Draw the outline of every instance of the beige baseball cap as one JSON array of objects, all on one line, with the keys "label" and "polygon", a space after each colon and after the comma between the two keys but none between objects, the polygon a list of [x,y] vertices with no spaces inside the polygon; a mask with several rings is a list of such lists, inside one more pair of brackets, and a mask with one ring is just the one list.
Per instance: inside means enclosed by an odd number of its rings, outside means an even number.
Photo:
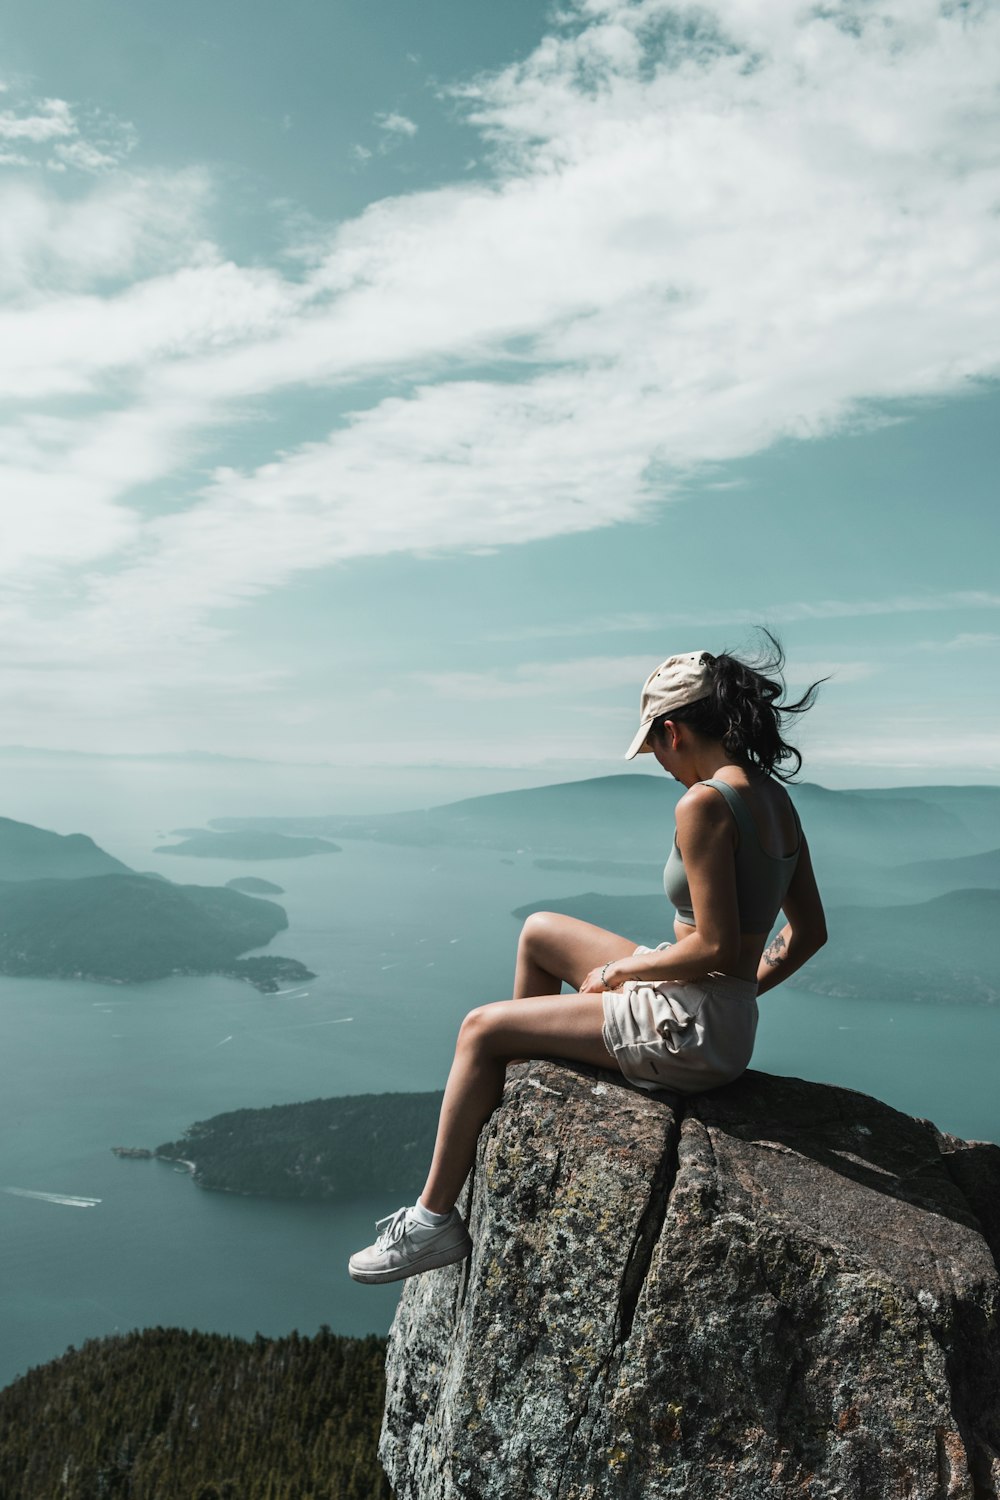
[{"label": "beige baseball cap", "polygon": [[651,748],[646,742],[653,723],[671,710],[687,705],[710,695],[713,685],[711,666],[715,658],[705,650],[673,655],[655,668],[644,684],[640,702],[640,727],[625,757],[630,760],[640,753],[651,753]]}]

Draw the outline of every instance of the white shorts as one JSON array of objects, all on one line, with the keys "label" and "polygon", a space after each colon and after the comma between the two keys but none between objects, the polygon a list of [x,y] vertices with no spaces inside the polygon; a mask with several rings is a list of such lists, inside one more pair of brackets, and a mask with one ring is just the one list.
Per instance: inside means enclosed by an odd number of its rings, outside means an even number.
[{"label": "white shorts", "polygon": [[[603,992],[604,1018],[603,1039],[626,1079],[645,1090],[667,1089],[685,1093],[699,1092],[733,1081],[748,1067],[753,1048],[758,1018],[757,982],[715,972],[694,981],[626,981],[620,989]],[[635,954],[664,950],[673,945],[666,941],[653,950],[640,944]]]}]

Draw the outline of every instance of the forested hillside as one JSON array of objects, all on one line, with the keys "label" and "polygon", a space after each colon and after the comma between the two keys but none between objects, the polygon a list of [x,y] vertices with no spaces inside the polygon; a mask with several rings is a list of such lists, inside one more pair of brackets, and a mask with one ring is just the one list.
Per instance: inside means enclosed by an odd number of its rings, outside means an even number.
[{"label": "forested hillside", "polygon": [[219,1335],[158,1328],[88,1343],[27,1374],[0,1392],[0,1494],[7,1500],[273,1500],[390,1500],[390,1491],[375,1455],[384,1399],[384,1339],[350,1339],[322,1330],[314,1337],[257,1338],[252,1342]]}]

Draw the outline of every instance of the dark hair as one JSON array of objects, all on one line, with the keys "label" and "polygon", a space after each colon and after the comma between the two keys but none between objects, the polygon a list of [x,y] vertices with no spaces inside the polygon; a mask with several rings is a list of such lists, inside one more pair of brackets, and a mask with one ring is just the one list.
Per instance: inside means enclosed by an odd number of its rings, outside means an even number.
[{"label": "dark hair", "polygon": [[[782,781],[790,781],[801,769],[802,755],[781,737],[784,717],[803,713],[813,706],[818,688],[826,678],[818,679],[795,703],[781,703],[785,688],[782,672],[786,659],[779,640],[766,628],[758,627],[769,643],[751,664],[727,651],[710,658],[714,682],[711,695],[666,713],[657,720],[651,732],[658,735],[667,721],[686,724],[699,735],[720,741],[730,755]],[[777,769],[782,762],[795,761],[791,771]]]}]

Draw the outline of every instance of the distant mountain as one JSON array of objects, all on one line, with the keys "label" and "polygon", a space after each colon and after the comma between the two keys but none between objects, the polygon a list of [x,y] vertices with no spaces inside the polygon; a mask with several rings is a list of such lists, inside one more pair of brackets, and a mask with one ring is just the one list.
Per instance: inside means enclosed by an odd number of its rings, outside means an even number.
[{"label": "distant mountain", "polygon": [[1000,849],[993,849],[983,853],[948,859],[925,860],[908,864],[886,872],[888,878],[896,888],[906,889],[915,894],[936,895],[963,888],[1000,888]]},{"label": "distant mountain", "polygon": [[541,857],[533,860],[534,868],[553,871],[570,871],[643,883],[654,889],[663,884],[663,862],[637,862],[617,860]]},{"label": "distant mountain", "polygon": [[814,859],[829,861],[835,868],[861,861],[881,865],[928,857],[957,856],[973,852],[976,846],[966,826],[953,812],[933,801],[910,794],[885,796],[880,793],[832,790],[812,783],[804,783],[788,788],[803,823]]},{"label": "distant mountain", "polygon": [[[374,815],[329,815],[313,817],[212,819],[213,829],[320,835],[373,840],[404,845],[477,847],[583,860],[591,864],[610,861],[663,866],[672,837],[674,808],[684,788],[665,775],[624,774],[471,798],[424,810]],[[921,859],[965,856],[989,847],[951,807],[947,796],[914,795],[909,789],[893,793],[837,791],[807,782],[788,787],[803,822],[819,876],[846,887],[862,876],[875,879],[883,867]],[[990,789],[976,802],[958,797],[954,806],[988,806]],[[932,789],[968,793],[975,789]]]},{"label": "distant mountain", "polygon": [[224,1113],[190,1126],[181,1140],[158,1146],[155,1154],[162,1159],[194,1162],[194,1181],[206,1188],[274,1197],[329,1200],[346,1199],[374,1192],[415,1196],[422,1187],[434,1143],[442,1094],[436,1092],[357,1095]]},{"label": "distant mountain", "polygon": [[221,858],[235,860],[265,860],[294,858],[340,852],[336,844],[325,838],[291,837],[279,832],[240,830],[231,832],[200,831],[177,844],[157,846],[155,852],[204,858]]},{"label": "distant mountain", "polygon": [[1000,786],[982,785],[928,785],[904,788],[864,789],[854,795],[887,800],[916,799],[938,807],[964,826],[973,842],[970,852],[981,852],[997,846],[1000,842]]},{"label": "distant mountain", "polygon": [[[954,891],[919,904],[891,906],[837,906],[827,912],[830,942],[788,981],[796,988],[822,994],[897,1002],[920,1001],[931,1003],[995,1003],[1000,1001],[1000,946],[995,935],[1000,928],[1000,890]],[[549,910],[574,916],[651,947],[672,937],[673,912],[663,896],[631,897],[588,892],[575,897],[539,901],[517,908],[512,914],[521,920],[536,910]]]},{"label": "distant mountain", "polygon": [[7,818],[0,818],[0,881],[28,881],[47,878],[64,879],[78,879],[98,875],[131,873],[129,867],[105,852],[89,837],[80,833],[63,835]]},{"label": "distant mountain", "polygon": [[631,858],[654,857],[669,839],[675,805],[682,789],[665,776],[619,775],[481,796],[422,810],[382,814],[276,818],[222,818],[210,820],[213,828],[232,830],[270,830],[296,834],[310,833],[417,846],[440,844],[516,851]]},{"label": "distant mountain", "polygon": [[874,1000],[915,1001],[930,1003],[1000,1003],[1000,889],[954,890],[925,902],[894,907],[840,906],[828,914],[831,941],[791,981],[795,986],[817,993]]},{"label": "distant mountain", "polygon": [[340,1337],[323,1328],[312,1338],[293,1333],[278,1339],[233,1337],[161,1327],[93,1341],[29,1372],[0,1391],[0,1494],[7,1500],[95,1500],[99,1497],[142,1500],[343,1500],[392,1500],[376,1451],[384,1401],[385,1339]]},{"label": "distant mountain", "polygon": [[42,880],[0,884],[0,973],[40,977],[75,977],[114,981],[144,981],[176,973],[228,973],[273,990],[279,978],[314,977],[298,962],[274,956],[240,959],[238,955],[263,946],[288,925],[285,911],[278,905],[223,888],[177,885],[132,874],[111,874],[68,880]]}]

